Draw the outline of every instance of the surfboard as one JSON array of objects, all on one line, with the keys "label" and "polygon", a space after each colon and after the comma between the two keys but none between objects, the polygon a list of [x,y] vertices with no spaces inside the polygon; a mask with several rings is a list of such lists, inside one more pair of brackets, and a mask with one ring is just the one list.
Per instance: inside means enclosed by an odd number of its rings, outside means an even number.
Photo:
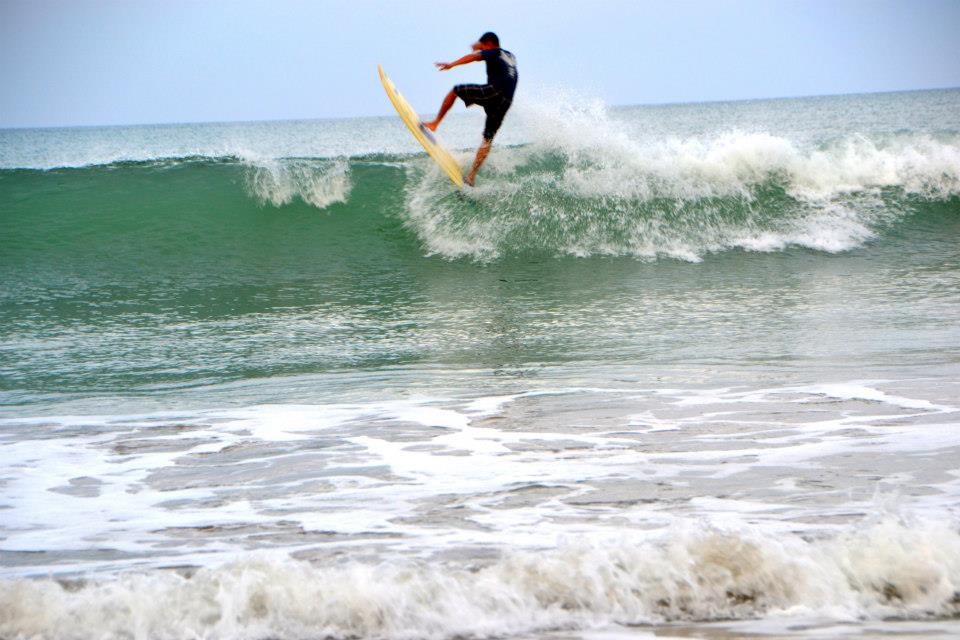
[{"label": "surfboard", "polygon": [[464,182],[460,166],[447,149],[442,146],[434,133],[425,127],[417,114],[383,70],[382,65],[377,65],[380,78],[387,95],[403,121],[428,154],[449,177],[452,182],[459,188],[463,187]]}]

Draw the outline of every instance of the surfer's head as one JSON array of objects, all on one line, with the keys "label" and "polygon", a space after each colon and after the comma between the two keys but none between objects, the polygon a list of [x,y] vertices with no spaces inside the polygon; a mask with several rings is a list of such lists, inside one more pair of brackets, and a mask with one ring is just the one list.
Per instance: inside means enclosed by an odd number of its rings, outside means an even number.
[{"label": "surfer's head", "polygon": [[485,32],[472,46],[472,50],[491,49],[499,48],[500,45],[498,36],[492,32]]}]

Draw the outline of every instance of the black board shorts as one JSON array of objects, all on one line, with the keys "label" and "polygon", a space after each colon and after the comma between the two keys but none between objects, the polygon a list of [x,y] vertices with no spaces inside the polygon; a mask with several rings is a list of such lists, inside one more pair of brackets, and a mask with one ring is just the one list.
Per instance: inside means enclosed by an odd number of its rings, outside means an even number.
[{"label": "black board shorts", "polygon": [[453,91],[468,107],[474,104],[482,106],[486,114],[486,121],[483,133],[484,140],[491,141],[500,127],[504,117],[511,105],[513,99],[503,94],[490,84],[463,84],[454,86]]}]

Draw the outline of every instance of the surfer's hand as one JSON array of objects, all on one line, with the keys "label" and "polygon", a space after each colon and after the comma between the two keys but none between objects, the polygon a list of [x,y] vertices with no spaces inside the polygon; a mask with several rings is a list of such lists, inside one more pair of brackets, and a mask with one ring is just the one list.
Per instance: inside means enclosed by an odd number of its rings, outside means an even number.
[{"label": "surfer's hand", "polygon": [[440,71],[444,71],[449,70],[452,66],[451,64],[443,62],[438,62],[434,64]]}]

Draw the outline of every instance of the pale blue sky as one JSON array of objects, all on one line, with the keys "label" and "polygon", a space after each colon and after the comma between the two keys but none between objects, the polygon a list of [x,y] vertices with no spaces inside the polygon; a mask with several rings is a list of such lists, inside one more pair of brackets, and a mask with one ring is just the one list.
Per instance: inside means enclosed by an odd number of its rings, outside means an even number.
[{"label": "pale blue sky", "polygon": [[384,115],[392,112],[375,75],[380,61],[419,111],[433,111],[451,84],[483,80],[482,64],[437,73],[432,62],[457,58],[486,29],[499,32],[503,45],[518,56],[522,90],[535,87],[560,88],[600,98],[612,105],[830,94],[960,86],[960,0],[722,0],[658,2],[606,0],[586,1],[382,1],[122,0],[0,0],[0,127],[312,118]]}]

